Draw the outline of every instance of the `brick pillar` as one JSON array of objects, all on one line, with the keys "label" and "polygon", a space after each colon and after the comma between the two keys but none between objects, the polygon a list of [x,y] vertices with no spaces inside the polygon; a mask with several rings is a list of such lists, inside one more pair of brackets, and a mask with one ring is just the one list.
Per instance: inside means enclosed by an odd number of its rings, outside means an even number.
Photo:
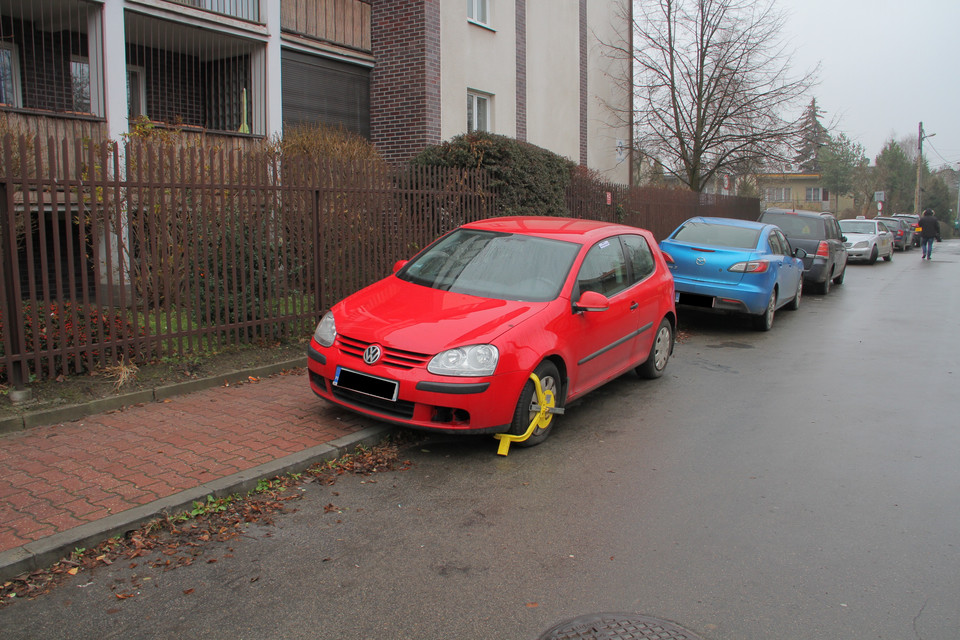
[{"label": "brick pillar", "polygon": [[376,63],[371,76],[371,138],[385,159],[393,163],[402,163],[427,146],[440,143],[440,4],[440,0],[375,0],[372,4],[372,45]]}]

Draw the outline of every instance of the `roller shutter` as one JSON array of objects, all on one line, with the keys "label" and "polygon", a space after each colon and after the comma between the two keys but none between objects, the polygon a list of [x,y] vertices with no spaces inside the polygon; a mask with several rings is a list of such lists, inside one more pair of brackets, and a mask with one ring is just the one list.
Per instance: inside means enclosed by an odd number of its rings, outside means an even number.
[{"label": "roller shutter", "polygon": [[348,130],[370,138],[370,70],[364,67],[290,51],[282,51],[282,101],[284,125],[307,123],[321,123],[334,126],[341,125]]}]

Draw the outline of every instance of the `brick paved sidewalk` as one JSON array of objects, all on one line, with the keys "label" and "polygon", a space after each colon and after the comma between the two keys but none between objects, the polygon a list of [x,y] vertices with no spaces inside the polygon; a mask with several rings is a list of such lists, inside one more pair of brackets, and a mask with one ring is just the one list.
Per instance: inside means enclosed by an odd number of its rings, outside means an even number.
[{"label": "brick paved sidewalk", "polygon": [[90,416],[74,422],[34,428],[0,437],[0,565],[14,557],[29,556],[31,543],[57,537],[69,542],[71,530],[89,536],[92,523],[110,520],[113,525],[125,522],[124,514],[130,514],[130,521],[169,507],[171,498],[182,497],[251,471],[269,472],[272,464],[334,442],[344,443],[371,431],[381,433],[380,425],[324,403],[310,391],[304,369],[252,382],[208,389],[181,396]]}]

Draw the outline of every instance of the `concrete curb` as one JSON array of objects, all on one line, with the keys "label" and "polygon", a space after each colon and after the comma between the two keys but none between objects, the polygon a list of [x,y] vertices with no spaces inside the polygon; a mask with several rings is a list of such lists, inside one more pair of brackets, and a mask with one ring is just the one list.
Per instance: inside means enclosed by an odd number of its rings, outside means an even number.
[{"label": "concrete curb", "polygon": [[94,414],[117,410],[126,406],[158,401],[184,394],[248,380],[249,377],[266,377],[290,369],[306,367],[308,360],[304,357],[254,368],[235,371],[222,375],[183,382],[95,400],[79,405],[73,405],[52,409],[33,411],[26,411],[20,415],[0,419],[0,435],[39,426],[43,426],[78,420]]},{"label": "concrete curb", "polygon": [[122,535],[165,514],[174,514],[190,510],[195,501],[205,500],[207,496],[221,497],[238,493],[246,493],[256,488],[258,481],[290,473],[300,472],[317,463],[336,459],[360,445],[370,446],[380,443],[393,429],[389,425],[368,427],[349,435],[204,484],[126,511],[58,533],[43,539],[0,553],[0,581],[6,581],[23,573],[49,567],[66,556],[77,548],[90,548],[109,538]]}]

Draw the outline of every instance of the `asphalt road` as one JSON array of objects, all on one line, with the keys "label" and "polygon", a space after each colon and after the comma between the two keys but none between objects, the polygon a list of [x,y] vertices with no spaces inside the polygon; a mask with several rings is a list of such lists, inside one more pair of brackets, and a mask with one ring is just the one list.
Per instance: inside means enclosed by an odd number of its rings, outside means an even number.
[{"label": "asphalt road", "polygon": [[[896,254],[894,262],[850,267],[845,283],[824,297],[807,294],[798,312],[780,311],[770,333],[756,333],[745,320],[687,313],[682,326],[688,333],[659,381],[621,377],[570,409],[547,443],[498,457],[494,439],[433,439],[405,452],[415,465],[409,471],[342,479],[330,487],[307,484],[297,512],[280,517],[274,526],[252,526],[243,538],[204,549],[204,561],[169,573],[121,563],[87,574],[43,597],[0,610],[0,638],[238,638],[531,640],[564,619],[602,611],[634,612],[670,620],[707,640],[960,638],[960,363],[956,354],[960,309],[960,241],[937,244],[934,261],[921,261],[918,250]],[[113,589],[118,587],[136,595],[119,601]]]}]

